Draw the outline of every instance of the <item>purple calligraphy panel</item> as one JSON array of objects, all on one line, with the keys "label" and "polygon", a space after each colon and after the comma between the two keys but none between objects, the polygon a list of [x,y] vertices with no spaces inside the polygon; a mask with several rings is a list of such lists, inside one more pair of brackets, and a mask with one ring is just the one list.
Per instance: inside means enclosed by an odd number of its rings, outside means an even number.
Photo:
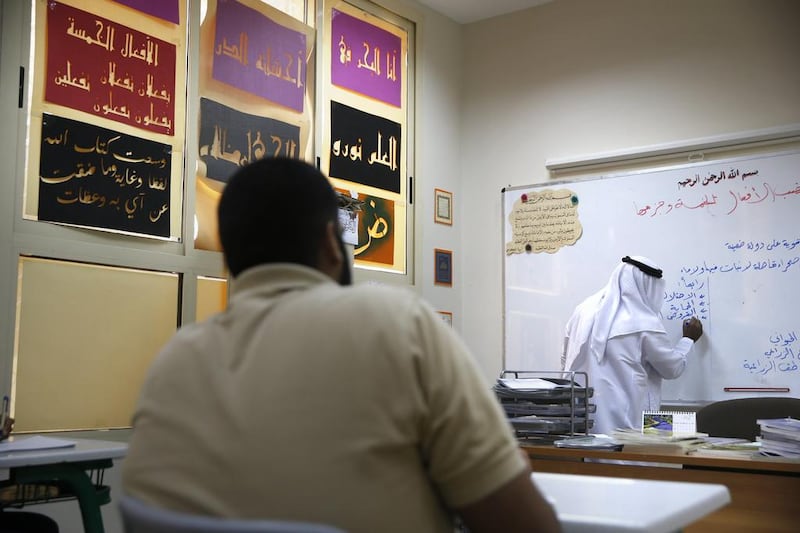
[{"label": "purple calligraphy panel", "polygon": [[219,0],[217,11],[212,74],[215,79],[299,112],[303,112],[306,77],[306,34],[284,27],[261,13],[232,0]]},{"label": "purple calligraphy panel", "polygon": [[180,20],[179,13],[179,0],[115,0],[116,2],[127,6],[152,16],[171,22],[178,25]]},{"label": "purple calligraphy panel", "polygon": [[401,88],[402,54],[400,37],[357,18],[333,9],[332,14],[331,55],[331,78],[333,84],[379,100],[397,107],[401,107]]}]

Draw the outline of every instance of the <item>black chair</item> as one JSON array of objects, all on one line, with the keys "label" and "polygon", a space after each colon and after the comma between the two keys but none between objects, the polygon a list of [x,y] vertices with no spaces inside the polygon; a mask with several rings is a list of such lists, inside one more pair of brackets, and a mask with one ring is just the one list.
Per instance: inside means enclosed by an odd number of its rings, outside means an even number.
[{"label": "black chair", "polygon": [[710,436],[740,438],[754,441],[761,434],[757,419],[770,419],[791,417],[800,420],[800,398],[784,397],[755,397],[753,398],[743,398],[720,401],[702,407],[696,414],[696,423],[698,432],[706,433]]}]

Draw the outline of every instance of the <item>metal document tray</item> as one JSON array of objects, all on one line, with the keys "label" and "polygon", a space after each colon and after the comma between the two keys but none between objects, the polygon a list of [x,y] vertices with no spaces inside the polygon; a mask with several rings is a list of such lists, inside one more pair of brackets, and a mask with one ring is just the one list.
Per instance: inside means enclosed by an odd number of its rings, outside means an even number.
[{"label": "metal document tray", "polygon": [[[550,404],[525,401],[501,401],[501,405],[509,417],[530,415],[549,416],[570,416],[574,414],[576,416],[585,416],[587,411],[587,406],[578,405],[573,408],[568,404]],[[596,404],[588,404],[588,413],[594,413],[596,410]]]},{"label": "metal document tray", "polygon": [[554,436],[569,436],[581,433],[587,435],[594,422],[590,415],[596,411],[596,404],[589,403],[594,391],[588,384],[588,374],[580,372],[544,371],[540,372],[516,371],[504,371],[492,388],[519,439],[541,438],[548,439]]}]

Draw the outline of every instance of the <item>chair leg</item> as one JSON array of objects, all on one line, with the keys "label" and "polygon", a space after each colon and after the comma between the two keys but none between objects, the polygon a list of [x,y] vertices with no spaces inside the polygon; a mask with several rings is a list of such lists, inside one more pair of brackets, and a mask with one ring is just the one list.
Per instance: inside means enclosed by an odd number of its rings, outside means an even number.
[{"label": "chair leg", "polygon": [[16,481],[22,483],[40,482],[44,481],[49,482],[57,481],[68,488],[77,498],[82,518],[85,533],[105,533],[100,506],[103,502],[98,498],[97,490],[89,475],[82,467],[68,463],[50,465],[32,466],[19,469],[15,474]]}]

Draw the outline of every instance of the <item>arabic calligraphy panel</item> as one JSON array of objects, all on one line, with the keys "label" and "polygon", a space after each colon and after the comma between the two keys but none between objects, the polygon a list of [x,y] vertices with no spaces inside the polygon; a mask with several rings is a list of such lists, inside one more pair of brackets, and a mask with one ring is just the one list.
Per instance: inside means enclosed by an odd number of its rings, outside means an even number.
[{"label": "arabic calligraphy panel", "polygon": [[313,37],[280,24],[265,14],[233,0],[219,0],[217,4],[216,25],[213,49],[213,78],[220,81],[299,112],[303,112],[307,81],[307,59],[310,55],[306,40],[313,40]]},{"label": "arabic calligraphy panel", "polygon": [[47,12],[46,71],[44,84],[46,101],[145,130],[166,135],[175,135],[176,68],[177,46],[148,34],[56,1],[49,1]]},{"label": "arabic calligraphy panel", "polygon": [[354,16],[332,9],[331,32],[331,79],[333,84],[398,107],[401,105],[403,70],[405,64],[401,37],[371,24]]},{"label": "arabic calligraphy panel", "polygon": [[330,135],[331,139],[329,176],[396,193],[400,193],[401,181],[400,167],[401,141],[401,124],[331,100]]},{"label": "arabic calligraphy panel", "polygon": [[207,98],[201,98],[200,107],[200,116],[199,155],[206,168],[205,176],[214,180],[225,183],[236,170],[248,163],[264,157],[282,156],[295,158],[299,156],[300,128],[271,118],[245,113]]},{"label": "arabic calligraphy panel", "polygon": [[[395,254],[396,242],[396,223],[395,202],[391,200],[377,196],[358,193],[357,198],[362,204],[361,212],[357,212],[356,225],[357,240],[354,244],[354,259],[360,266],[395,267],[396,258]],[[351,195],[351,192],[337,187],[337,190],[347,195]]]},{"label": "arabic calligraphy panel", "polygon": [[172,151],[171,146],[54,115],[44,114],[42,124],[41,153],[39,171],[38,220],[163,237],[170,237],[170,212]]}]

